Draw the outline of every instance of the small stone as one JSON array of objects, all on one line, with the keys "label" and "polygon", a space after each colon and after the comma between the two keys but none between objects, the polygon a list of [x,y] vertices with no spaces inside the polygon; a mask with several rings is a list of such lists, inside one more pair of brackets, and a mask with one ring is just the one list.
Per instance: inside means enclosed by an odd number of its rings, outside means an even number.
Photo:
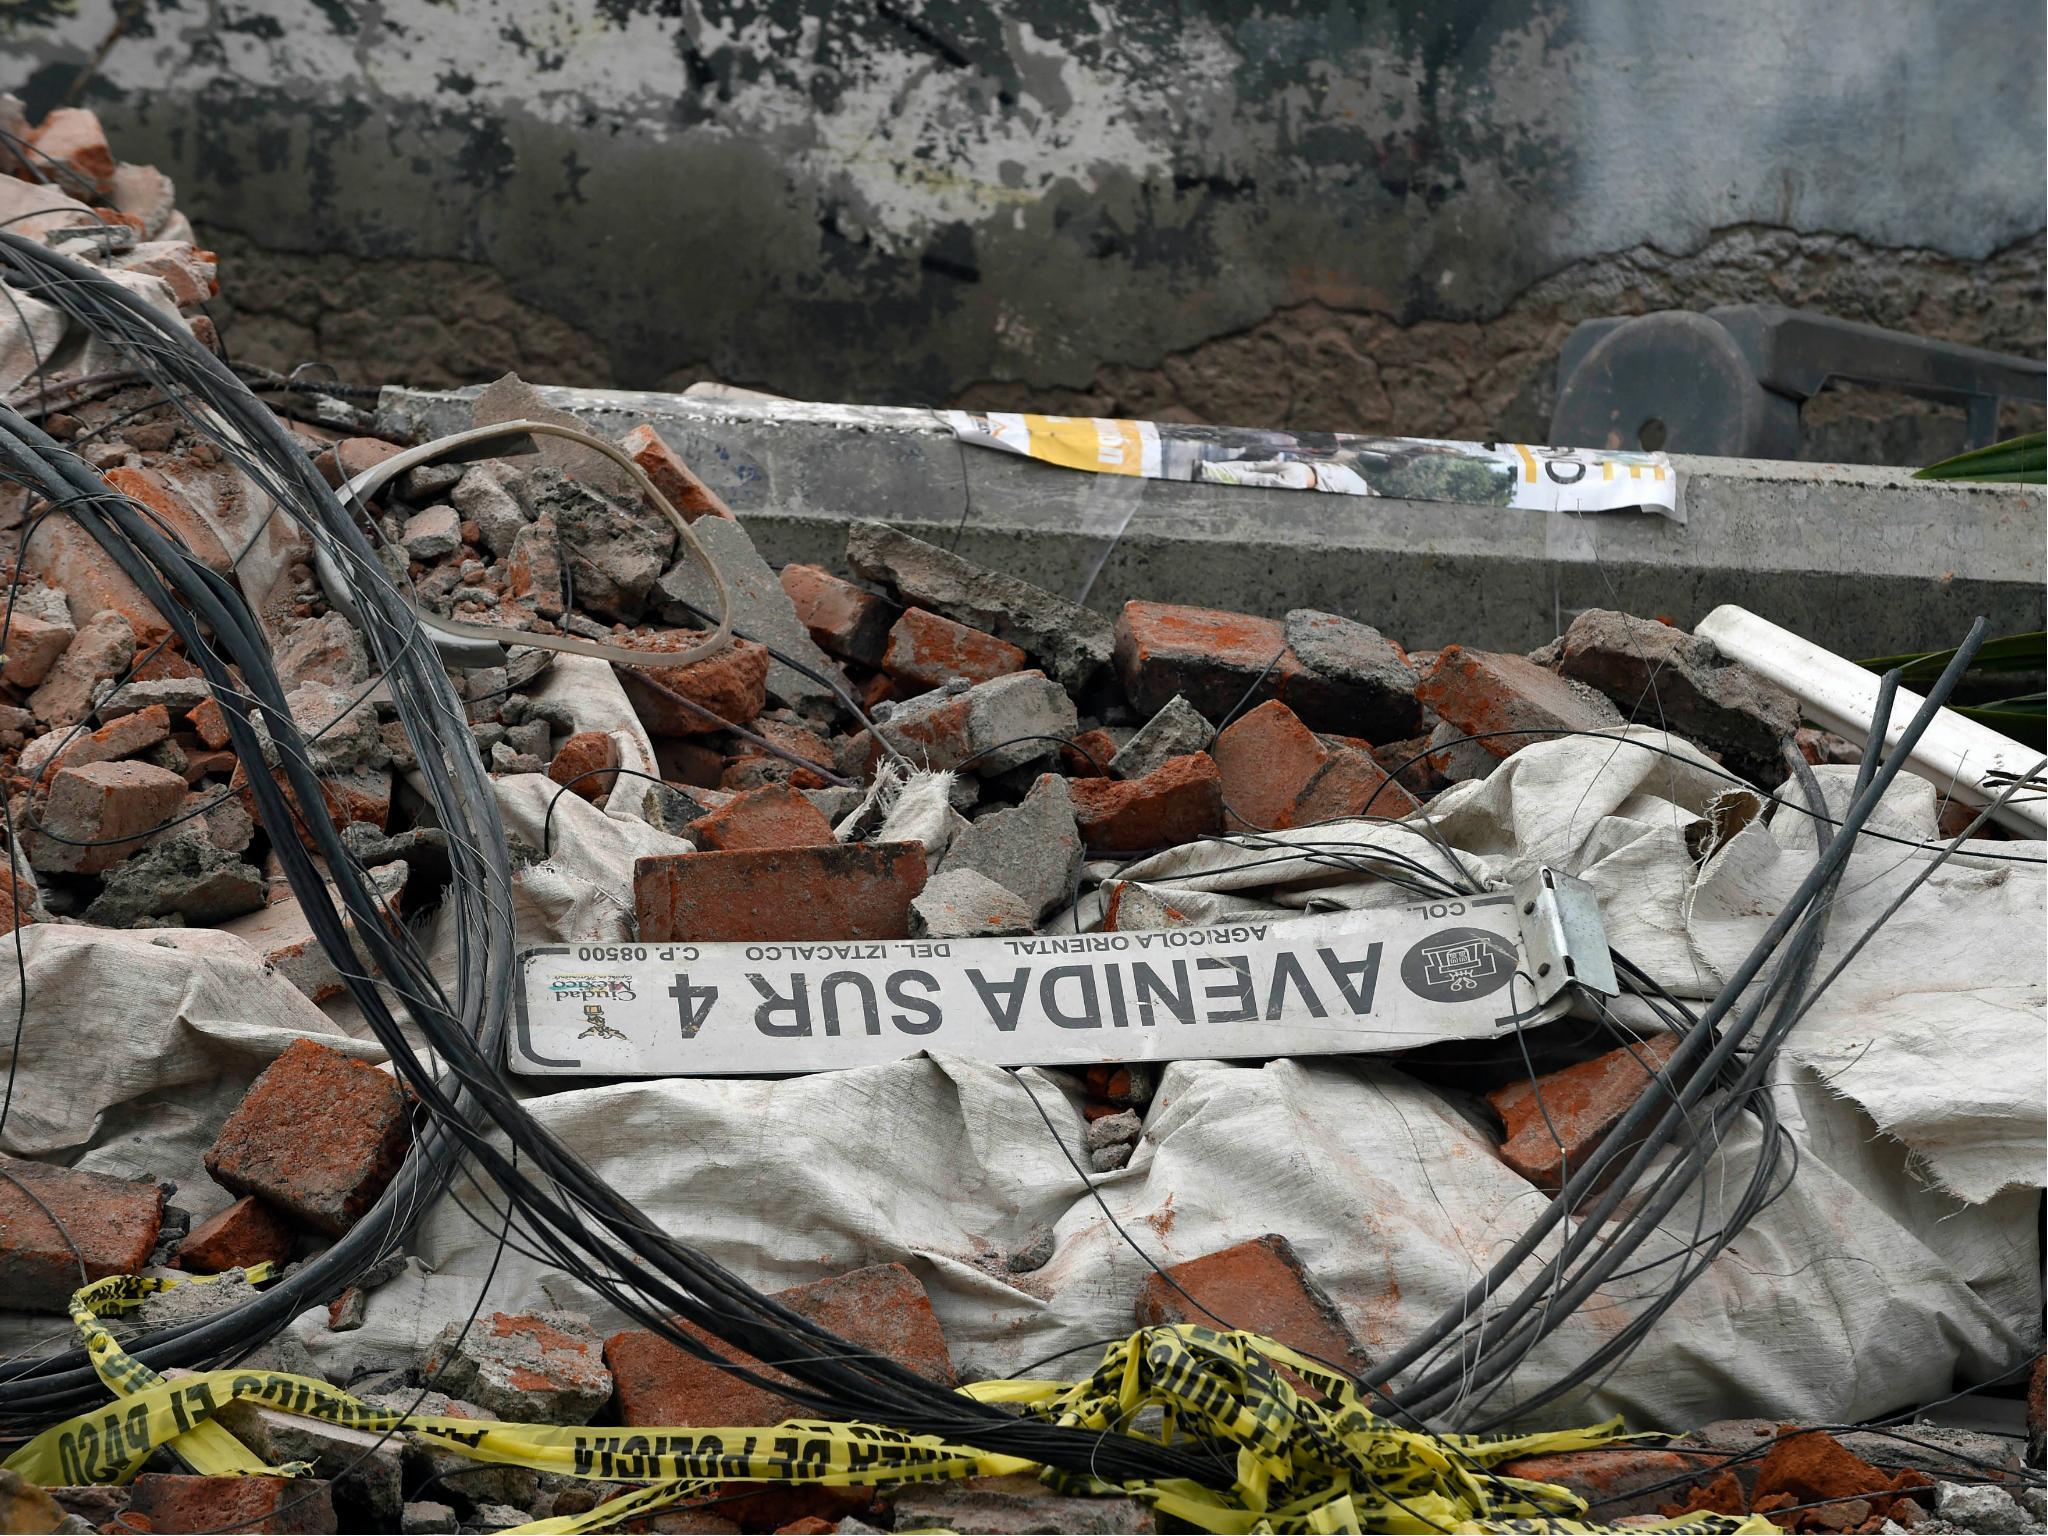
[{"label": "small stone", "polygon": [[510,555],[516,541],[530,521],[528,512],[506,487],[492,464],[473,465],[464,472],[450,494],[451,502],[464,519],[478,524],[481,547],[501,559]]},{"label": "small stone", "polygon": [[408,518],[404,525],[401,541],[409,557],[422,563],[429,563],[453,552],[460,546],[460,521],[453,506],[442,505],[428,508]]},{"label": "small stone", "polygon": [[1124,1109],[1101,1117],[1088,1123],[1084,1135],[1084,1143],[1090,1152],[1135,1141],[1142,1131],[1142,1123],[1135,1111]]},{"label": "small stone", "polygon": [[455,1510],[447,1504],[430,1501],[410,1501],[401,1506],[400,1531],[406,1536],[451,1536],[458,1529]]},{"label": "small stone", "polygon": [[1092,1150],[1088,1153],[1089,1164],[1092,1170],[1099,1173],[1115,1171],[1127,1166],[1133,1154],[1135,1143],[1120,1143]]},{"label": "small stone", "polygon": [[1035,920],[1027,902],[972,868],[945,870],[930,879],[924,890],[911,901],[909,927],[911,938],[967,938],[1030,934]]},{"label": "small stone", "polygon": [[2033,1523],[2009,1491],[1997,1485],[1941,1482],[1936,1485],[1935,1505],[1938,1517],[1970,1531],[1990,1536],[2027,1530]]},{"label": "small stone", "polygon": [[507,1504],[488,1503],[477,1505],[471,1513],[463,1529],[480,1532],[496,1532],[527,1524],[532,1518],[527,1511]]},{"label": "small stone", "polygon": [[1011,1252],[1005,1260],[1005,1268],[1012,1273],[1034,1273],[1049,1263],[1056,1250],[1056,1235],[1052,1229],[1045,1229],[1034,1235],[1027,1243]]}]

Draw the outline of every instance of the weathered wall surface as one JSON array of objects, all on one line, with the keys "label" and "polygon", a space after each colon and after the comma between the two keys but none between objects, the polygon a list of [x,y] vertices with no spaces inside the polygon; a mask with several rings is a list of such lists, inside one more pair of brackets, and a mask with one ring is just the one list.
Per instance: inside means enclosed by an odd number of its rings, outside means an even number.
[{"label": "weathered wall surface", "polygon": [[[765,0],[216,1],[144,8],[116,37],[78,99],[100,110],[126,157],[154,160],[178,179],[183,204],[229,258],[230,342],[273,364],[323,357],[349,376],[447,384],[515,368],[556,381],[673,387],[707,374],[810,398],[1048,404],[1315,427],[1540,436],[1561,334],[1586,315],[1766,299],[2038,354],[2043,330],[2043,12],[2024,0],[1813,0],[1783,8],[1732,0],[1576,0],[1309,8],[1254,4]],[[115,28],[116,0],[0,12],[12,88],[51,105]]]}]

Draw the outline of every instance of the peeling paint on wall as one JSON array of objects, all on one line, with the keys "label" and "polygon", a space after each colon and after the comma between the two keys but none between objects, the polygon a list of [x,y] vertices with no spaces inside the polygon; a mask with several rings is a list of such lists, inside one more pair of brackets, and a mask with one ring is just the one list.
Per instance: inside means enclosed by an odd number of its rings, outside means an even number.
[{"label": "peeling paint on wall", "polygon": [[[1846,303],[1847,285],[1784,283],[1727,231],[1857,250],[1853,318],[1881,320],[1888,272],[1961,339],[2001,344],[1937,296],[2037,237],[2044,224],[2042,12],[2013,0],[1822,0],[1777,12],[1737,1],[1549,0],[1329,7],[882,0],[857,8],[822,0],[442,0],[398,6],[337,0],[151,6],[126,29],[84,91],[129,157],[154,160],[179,180],[182,202],[253,280],[303,307],[249,303],[241,322],[366,370],[483,376],[516,355],[635,387],[704,371],[801,395],[890,401],[1162,395],[1185,412],[1272,402],[1276,389],[1140,390],[1114,381],[1245,358],[1245,337],[1291,347],[1307,316],[1349,316],[1340,350],[1378,352],[1437,327],[1505,327],[1455,379],[1371,355],[1398,420],[1339,422],[1426,431],[1524,404],[1556,325],[1585,314],[1819,292]],[[61,95],[113,25],[115,0],[0,20],[17,87],[42,106]],[[1337,357],[1319,389],[1334,409],[1378,410],[1363,373]],[[1542,294],[1593,275],[1598,307]],[[379,354],[369,341],[395,318],[413,327]],[[383,301],[350,274],[400,280]],[[1644,252],[1669,254],[1637,290]],[[344,290],[321,303],[313,275]]]}]

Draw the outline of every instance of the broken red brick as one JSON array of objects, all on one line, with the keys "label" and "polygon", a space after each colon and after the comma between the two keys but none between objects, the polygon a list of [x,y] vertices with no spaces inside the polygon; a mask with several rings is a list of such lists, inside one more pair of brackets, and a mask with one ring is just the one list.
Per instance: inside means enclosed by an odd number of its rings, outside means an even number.
[{"label": "broken red brick", "polygon": [[840,578],[815,565],[792,563],[781,568],[780,583],[815,642],[830,654],[869,668],[879,668],[889,640],[889,632],[902,611],[888,600]]},{"label": "broken red brick", "polygon": [[1481,651],[1453,645],[1444,648],[1421,674],[1415,696],[1460,733],[1481,738],[1476,745],[1500,759],[1533,742],[1554,739],[1554,735],[1514,735],[1501,733],[1525,730],[1552,732],[1578,730],[1602,732],[1618,730],[1626,723],[1610,701],[1589,687],[1569,680],[1521,656]]},{"label": "broken red brick", "polygon": [[1081,733],[1073,738],[1068,748],[1062,751],[1060,761],[1062,771],[1071,777],[1107,777],[1110,763],[1119,748],[1115,740],[1104,730],[1098,728]]},{"label": "broken red brick", "polygon": [[0,672],[0,679],[17,688],[29,690],[40,684],[71,642],[76,632],[71,624],[52,622],[18,609],[6,620],[5,669]]},{"label": "broken red brick", "polygon": [[295,1042],[262,1073],[225,1124],[203,1161],[211,1178],[232,1192],[257,1196],[300,1221],[330,1235],[341,1235],[367,1210],[397,1171],[411,1139],[404,1092],[390,1074],[309,1039]]},{"label": "broken red brick", "polygon": [[570,736],[557,751],[547,770],[549,779],[589,801],[596,802],[604,798],[617,783],[620,754],[618,743],[609,732],[583,731]]},{"label": "broken red brick", "polygon": [[1249,688],[1264,675],[1255,700],[1280,698],[1285,674],[1294,669],[1281,622],[1225,611],[1174,604],[1133,601],[1126,604],[1117,621],[1113,661],[1132,705],[1148,718],[1180,693],[1208,720],[1221,720],[1240,704]]},{"label": "broken red brick", "polygon": [[[765,706],[769,657],[765,648],[752,642],[736,640],[724,650],[701,661],[681,667],[619,668],[619,678],[647,730],[658,737],[714,733],[731,724],[745,724],[755,719]],[[637,637],[629,643],[633,648],[654,651],[683,651],[707,638],[706,632],[678,630]]]},{"label": "broken red brick", "polygon": [[976,683],[1023,670],[1029,663],[1026,653],[1015,645],[923,609],[911,608],[892,627],[880,666],[910,691],[927,691],[958,679]]},{"label": "broken red brick", "polygon": [[34,886],[20,876],[9,870],[0,884],[0,933],[10,933],[17,927],[30,925],[36,921],[31,909],[35,903],[37,894]]},{"label": "broken red brick", "polygon": [[1625,1047],[1532,1081],[1521,1079],[1487,1095],[1508,1129],[1500,1154],[1504,1162],[1533,1183],[1554,1193],[1598,1148],[1616,1124],[1652,1082],[1652,1072],[1661,1069],[1680,1044],[1676,1035],[1658,1035],[1631,1047]]},{"label": "broken red brick", "polygon": [[1218,735],[1211,750],[1222,781],[1222,794],[1232,829],[1272,830],[1292,825],[1291,814],[1305,787],[1330,760],[1330,753],[1285,705],[1276,700],[1262,704],[1236,719]]},{"label": "broken red brick", "polygon": [[115,261],[119,270],[147,275],[163,282],[180,308],[194,308],[219,295],[217,254],[184,241],[150,241],[139,245]]},{"label": "broken red brick", "polygon": [[691,787],[710,789],[718,788],[725,765],[725,756],[714,747],[699,740],[685,738],[657,737],[654,741],[657,763],[665,782]]},{"label": "broken red brick", "polygon": [[295,1246],[294,1232],[284,1217],[256,1198],[245,1196],[211,1219],[193,1228],[180,1244],[172,1261],[177,1267],[193,1272],[209,1274],[265,1262],[282,1264],[290,1260]]},{"label": "broken red brick", "polygon": [[186,717],[207,747],[216,750],[227,749],[231,739],[221,707],[215,698],[209,697],[186,712]]},{"label": "broken red brick", "polygon": [[1323,738],[1329,754],[1324,764],[1302,788],[1283,825],[1302,828],[1339,819],[1364,816],[1397,820],[1419,809],[1418,803],[1399,782],[1391,779],[1371,751],[1341,744],[1334,738]]},{"label": "broken red brick", "polygon": [[34,575],[65,593],[73,623],[82,629],[95,614],[115,612],[127,620],[139,645],[146,647],[170,634],[169,626],[139,588],[82,526],[67,517],[50,517],[38,521],[22,553],[19,566],[24,575]]},{"label": "broken red brick", "polygon": [[789,785],[772,785],[738,794],[733,800],[688,824],[684,833],[701,849],[717,851],[789,848],[833,843],[833,826],[812,802]]},{"label": "broken red brick", "polygon": [[141,847],[182,804],[187,789],[182,776],[146,762],[98,762],[60,769],[53,778],[39,818],[44,831],[24,831],[24,840],[36,868],[68,872],[95,873],[107,869]]},{"label": "broken red brick", "polygon": [[159,1234],[164,1198],[163,1188],[151,1182],[127,1181],[26,1160],[0,1159],[0,1286],[11,1309],[64,1313],[72,1294],[84,1283],[111,1275],[137,1273],[147,1264]]},{"label": "broken red brick", "polygon": [[1204,752],[1173,758],[1143,778],[1126,781],[1084,777],[1070,782],[1070,794],[1083,839],[1091,852],[1138,852],[1187,842],[1223,831],[1223,786],[1215,761]]},{"label": "broken red brick", "polygon": [[1354,1374],[1366,1370],[1368,1360],[1333,1302],[1309,1274],[1286,1237],[1271,1234],[1168,1267],[1163,1275],[1148,1276],[1134,1311],[1140,1327],[1184,1323],[1243,1330],[1265,1336],[1301,1354]]},{"label": "broken red brick", "polygon": [[33,743],[22,753],[21,769],[41,782],[48,782],[58,770],[129,758],[167,739],[171,733],[167,706],[158,703],[116,718],[95,732],[74,735],[71,729],[50,733],[55,739],[46,750],[41,742]]},{"label": "broken red brick", "polygon": [[[653,1332],[634,1330],[608,1338],[603,1351],[615,1379],[619,1420],[627,1426],[772,1425],[790,1417],[808,1416],[808,1410],[778,1394],[742,1381],[691,1355]],[[887,1263],[774,1293],[773,1299],[820,1327],[892,1359],[928,1379],[951,1387],[956,1381],[948,1345],[923,1286],[905,1266]],[[686,1331],[747,1367],[781,1380],[780,1374],[683,1323]]]},{"label": "broken red brick", "polygon": [[627,433],[621,441],[622,448],[688,523],[706,515],[734,520],[734,514],[718,495],[706,485],[666,443],[650,424],[640,424]]},{"label": "broken red brick", "polygon": [[[31,158],[42,169],[47,169],[44,160],[53,161],[83,178],[99,195],[112,191],[117,167],[101,124],[95,113],[84,108],[60,107],[50,111],[29,137],[35,153]],[[75,192],[79,189],[67,186],[67,191]]]},{"label": "broken red brick", "polygon": [[148,467],[120,466],[105,472],[106,484],[153,511],[187,550],[216,573],[226,575],[232,568],[232,559],[210,524],[192,506],[185,495],[161,473]]},{"label": "broken red brick", "polygon": [[1711,1464],[1697,1455],[1619,1444],[1588,1450],[1522,1458],[1502,1465],[1498,1471],[1507,1476],[1562,1486],[1597,1508],[1598,1518],[1605,1523],[1632,1515],[1651,1513],[1673,1499],[1681,1480],[1700,1472]]},{"label": "broken red brick", "polygon": [[122,1531],[190,1532],[297,1533],[319,1536],[338,1530],[328,1482],[319,1479],[266,1476],[208,1476],[144,1473],[129,1485],[130,1505],[114,1523]]},{"label": "broken red brick", "polygon": [[782,751],[813,766],[803,767],[742,741],[716,781],[718,787],[735,790],[754,789],[770,782],[784,782],[795,789],[817,789],[837,781],[837,765],[832,745],[804,727],[779,720],[759,718],[748,729]]},{"label": "broken red brick", "polygon": [[635,901],[641,942],[653,943],[692,940],[754,942],[899,939],[908,937],[909,905],[926,883],[926,856],[921,842],[893,842],[874,844],[828,844],[790,849],[761,849],[646,856],[635,861]]},{"label": "broken red brick", "polygon": [[314,464],[330,487],[337,488],[346,481],[394,457],[403,450],[395,445],[376,438],[354,437],[343,439],[315,457]]}]

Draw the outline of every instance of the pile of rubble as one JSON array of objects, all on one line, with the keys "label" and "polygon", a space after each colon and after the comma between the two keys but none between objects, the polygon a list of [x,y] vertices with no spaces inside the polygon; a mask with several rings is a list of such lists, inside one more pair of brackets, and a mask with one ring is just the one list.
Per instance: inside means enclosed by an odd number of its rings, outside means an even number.
[{"label": "pile of rubble", "polygon": [[[388,570],[427,612],[531,636],[496,665],[456,673],[477,751],[495,774],[646,821],[690,846],[640,858],[630,874],[634,932],[646,942],[941,938],[1169,927],[1196,920],[1119,876],[1135,857],[1201,840],[1415,814],[1451,785],[1486,777],[1528,743],[1654,720],[1752,784],[1778,786],[1792,759],[1843,761],[1848,744],[1801,727],[1795,701],[1677,627],[1616,612],[1586,612],[1536,654],[1411,650],[1354,618],[1304,609],[1273,618],[1136,600],[1109,618],[873,520],[852,525],[843,572],[766,560],[745,526],[646,425],[621,444],[688,521],[731,592],[734,644],[693,665],[616,669],[617,701],[560,674],[551,635],[680,653],[718,619],[715,587],[616,468],[574,447],[406,470],[363,516]],[[283,877],[275,849],[294,829],[262,824],[217,703],[159,612],[75,522],[0,484],[8,588],[0,708],[12,872],[5,929],[41,924],[144,929],[208,926],[243,941],[317,1005],[343,989]],[[450,876],[442,836],[404,780],[413,753],[355,626],[317,576],[310,549],[247,477],[149,385],[70,332],[58,310],[23,296],[0,322],[0,390],[252,599],[335,818],[398,923],[432,913]],[[78,1280],[151,1269],[211,1273],[294,1262],[348,1230],[394,1176],[415,1129],[406,1098],[385,1071],[308,1039],[278,1057],[219,1131],[204,1166],[230,1204],[197,1224],[164,1187],[16,1160],[0,1188],[0,1267],[10,1308],[61,1315]],[[1718,1424],[1662,1448],[1591,1451],[1507,1470],[1575,1488],[1602,1518],[1703,1509],[1779,1512],[1813,1530],[2040,1529],[2041,1507],[2008,1443],[1961,1436],[1945,1451]],[[222,1421],[266,1460],[310,1462],[312,1479],[190,1477],[162,1458],[126,1487],[56,1490],[66,1530],[490,1530],[589,1510],[617,1485],[468,1461],[407,1433],[386,1439],[240,1403]],[[437,1414],[554,1424],[773,1425],[795,1407],[638,1329],[602,1337],[578,1316],[486,1313],[436,1339],[413,1367],[337,1381],[369,1402]],[[0,222],[95,264],[208,343],[214,271],[157,172],[115,163],[90,113],[66,109],[33,126],[1,98]],[[1132,1500],[1058,1500],[1034,1483],[988,1481],[870,1493],[734,1485],[703,1511],[643,1519],[645,1530],[1153,1530],[1155,1516]],[[1337,1309],[1278,1236],[1173,1266],[1138,1298],[1132,1325],[1221,1316],[1327,1360],[1369,1361]],[[1503,1160],[1533,1185],[1554,1191],[1644,1089],[1670,1041],[1664,1037],[1493,1091]],[[800,1315],[940,1381],[956,1380],[946,1336],[912,1272],[884,1264],[778,1294]],[[309,456],[336,486],[401,450],[348,402],[302,385],[277,392]],[[1094,1171],[1129,1162],[1158,1079],[1142,1065],[1078,1073]],[[123,1325],[140,1332],[240,1297],[229,1284],[159,1296]],[[510,378],[477,399],[479,423],[550,414]],[[939,800],[907,813],[902,766],[939,771]],[[374,1274],[329,1307],[332,1331],[358,1326]],[[267,1363],[315,1375],[281,1338]],[[1025,1276],[1051,1253],[1010,1254],[1005,1270]]]}]

